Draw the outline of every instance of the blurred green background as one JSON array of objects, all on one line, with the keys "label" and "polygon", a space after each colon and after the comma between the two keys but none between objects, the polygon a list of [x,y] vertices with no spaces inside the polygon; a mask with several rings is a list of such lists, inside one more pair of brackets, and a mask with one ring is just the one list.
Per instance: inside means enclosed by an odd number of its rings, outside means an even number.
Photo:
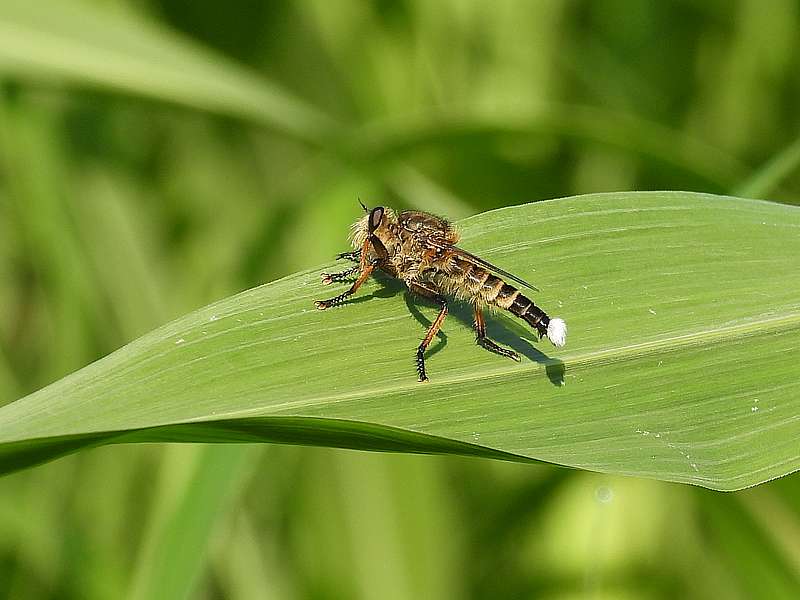
[{"label": "blurred green background", "polygon": [[[0,0],[0,405],[36,390],[178,315],[225,296],[327,260],[346,246],[347,225],[361,212],[355,200],[436,211],[456,219],[491,208],[589,192],[654,189],[694,190],[800,203],[800,4],[793,0],[620,1],[310,0],[297,2],[153,0]],[[400,599],[411,598],[794,598],[800,597],[800,479],[795,475],[741,493],[721,494],[672,484],[476,459],[369,454],[338,450],[271,446],[140,445],[99,448],[0,479],[0,598]]]}]

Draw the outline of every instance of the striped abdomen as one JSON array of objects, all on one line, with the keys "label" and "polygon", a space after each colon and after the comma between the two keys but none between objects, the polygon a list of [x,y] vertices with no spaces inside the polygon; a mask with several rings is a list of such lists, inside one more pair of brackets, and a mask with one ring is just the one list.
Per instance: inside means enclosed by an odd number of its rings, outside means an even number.
[{"label": "striped abdomen", "polygon": [[520,317],[537,330],[541,337],[547,336],[550,317],[531,300],[514,287],[506,283],[501,280],[501,286],[493,302],[494,305],[504,308],[516,316]]},{"label": "striped abdomen", "polygon": [[550,317],[516,288],[482,267],[460,257],[455,257],[450,272],[452,278],[461,281],[468,291],[467,295],[470,299],[505,309],[530,324],[542,336],[546,336]]}]

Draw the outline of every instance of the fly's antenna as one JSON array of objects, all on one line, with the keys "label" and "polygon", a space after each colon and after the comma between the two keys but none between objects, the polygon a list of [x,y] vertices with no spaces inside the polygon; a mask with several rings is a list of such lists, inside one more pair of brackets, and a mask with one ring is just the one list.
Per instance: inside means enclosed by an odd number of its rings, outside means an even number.
[{"label": "fly's antenna", "polygon": [[358,202],[365,212],[365,213],[369,213],[369,210],[364,204],[361,200],[359,196],[358,198]]}]

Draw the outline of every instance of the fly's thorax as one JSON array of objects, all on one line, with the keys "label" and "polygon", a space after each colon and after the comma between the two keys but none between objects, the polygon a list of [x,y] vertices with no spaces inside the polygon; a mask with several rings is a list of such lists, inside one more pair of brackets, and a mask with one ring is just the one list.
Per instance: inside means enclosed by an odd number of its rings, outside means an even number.
[{"label": "fly's thorax", "polygon": [[402,241],[398,234],[396,223],[389,222],[376,229],[373,235],[377,238],[385,249],[387,254],[390,259],[401,251]]},{"label": "fly's thorax", "polygon": [[392,240],[394,244],[391,251],[388,251],[390,261],[399,278],[407,280],[414,280],[419,277],[423,268],[420,249],[413,239],[405,236],[401,232]]},{"label": "fly's thorax", "polygon": [[457,243],[460,237],[458,232],[450,222],[438,216],[428,213],[420,211],[402,211],[399,215],[397,221],[402,229],[412,235],[417,236],[434,236],[446,244],[453,245]]}]

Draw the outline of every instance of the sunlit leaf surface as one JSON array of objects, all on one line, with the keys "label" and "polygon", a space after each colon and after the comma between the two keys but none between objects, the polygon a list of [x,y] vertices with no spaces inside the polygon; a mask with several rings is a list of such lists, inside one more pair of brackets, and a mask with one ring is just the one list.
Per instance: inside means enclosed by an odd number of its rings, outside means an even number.
[{"label": "sunlit leaf surface", "polygon": [[490,354],[474,344],[468,307],[455,307],[428,355],[429,384],[418,384],[414,369],[414,349],[437,309],[407,296],[396,282],[382,278],[367,285],[349,305],[320,313],[312,302],[336,292],[320,284],[318,272],[335,268],[330,264],[228,298],[169,324],[51,386],[0,409],[0,468],[6,472],[90,445],[131,441],[270,441],[417,452],[448,452],[533,459],[604,472],[636,475],[727,490],[751,486],[800,468],[800,406],[797,349],[800,344],[800,209],[735,198],[668,192],[605,194],[570,198],[498,210],[461,221],[464,246],[543,289],[533,297],[541,307],[569,322],[568,346],[558,351],[510,316],[496,314],[489,322],[490,335],[524,355],[521,364]]}]

